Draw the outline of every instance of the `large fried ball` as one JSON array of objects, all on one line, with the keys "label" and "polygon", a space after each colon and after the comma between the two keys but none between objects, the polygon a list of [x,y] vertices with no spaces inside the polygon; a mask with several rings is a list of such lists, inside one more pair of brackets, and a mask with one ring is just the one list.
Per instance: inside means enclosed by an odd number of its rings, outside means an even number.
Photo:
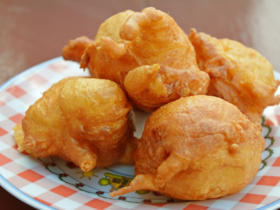
[{"label": "large fried ball", "polygon": [[[94,40],[86,49],[84,54],[81,59],[81,68],[89,67],[91,75],[94,77],[112,80],[120,84],[137,107],[146,111],[153,111],[163,105],[182,97],[202,94],[206,94],[209,83],[209,75],[199,69],[196,62],[195,51],[187,36],[169,15],[153,8],[147,8],[140,12],[134,12],[129,10],[115,15],[106,20],[100,27]],[[67,46],[64,51],[67,51]]]},{"label": "large fried ball", "polygon": [[195,48],[198,65],[200,69],[210,74],[210,84],[208,94],[222,98],[235,105],[253,122],[259,122],[263,110],[269,105],[274,105],[280,103],[280,96],[274,97],[274,94],[280,82],[280,81],[275,80],[272,66],[261,54],[254,50],[245,46],[238,42],[227,39],[216,39],[204,33],[197,33],[195,29],[191,29],[190,40]]},{"label": "large fried ball", "polygon": [[156,191],[173,198],[184,200],[202,200],[210,198],[216,198],[237,192],[244,188],[252,179],[258,171],[261,161],[261,154],[265,147],[265,141],[261,134],[261,127],[259,123],[254,124],[233,105],[217,97],[207,96],[193,96],[179,99],[164,106],[153,113],[148,119],[146,123],[143,135],[134,154],[135,164],[135,172],[136,176],[129,186],[122,188],[115,192],[111,192],[112,197],[141,189]]},{"label": "large fried ball", "polygon": [[72,161],[84,171],[88,171],[96,167],[105,167],[121,161],[123,163],[133,163],[133,159],[128,153],[133,145],[133,139],[134,125],[131,118],[131,105],[119,85],[111,81],[91,78],[75,78],[73,77],[62,80],[54,85],[42,95],[44,96],[37,101],[28,109],[22,123],[22,130],[20,125],[15,128],[15,135],[20,151],[25,151],[36,157],[58,156],[68,161]]}]

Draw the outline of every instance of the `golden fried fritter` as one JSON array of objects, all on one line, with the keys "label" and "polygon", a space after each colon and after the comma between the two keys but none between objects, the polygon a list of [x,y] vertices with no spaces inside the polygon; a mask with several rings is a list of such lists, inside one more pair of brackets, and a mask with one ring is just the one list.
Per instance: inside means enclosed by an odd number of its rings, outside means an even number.
[{"label": "golden fried fritter", "polygon": [[120,189],[110,194],[112,197],[142,189],[157,191],[163,194],[177,199],[186,200],[202,200],[210,198],[216,198],[237,192],[244,188],[252,179],[258,171],[261,161],[261,154],[265,147],[265,141],[261,134],[261,127],[259,123],[253,123],[233,105],[217,97],[209,96],[193,96],[179,99],[164,106],[153,113],[148,119],[146,123],[142,138],[138,141],[138,148],[134,151],[135,167],[135,172],[136,176],[129,186]]},{"label": "golden fried fritter", "polygon": [[62,55],[65,60],[70,60],[78,62],[82,61],[81,60],[81,58],[85,51],[88,45],[94,41],[84,36],[81,37],[79,37],[74,40],[70,40],[66,46],[63,49]]},{"label": "golden fried fritter", "polygon": [[135,141],[133,138],[134,126],[132,119],[131,105],[119,85],[111,81],[91,78],[78,78],[70,77],[62,80],[54,85],[47,91],[43,95],[37,102],[28,109],[22,123],[22,131],[20,125],[14,129],[16,140],[19,146],[19,150],[27,152],[36,157],[58,156],[68,161],[72,161],[84,171],[88,171],[96,167],[106,167],[118,162],[133,164],[133,159],[131,154]]},{"label": "golden fried fritter", "polygon": [[209,76],[204,72],[198,69],[194,49],[187,36],[169,15],[153,8],[147,8],[140,12],[126,11],[113,16],[105,21],[100,27],[94,40],[87,48],[81,60],[81,68],[89,67],[92,76],[98,78],[109,79],[121,85],[136,106],[146,111],[152,111],[163,105],[182,97],[201,94],[206,94],[209,83]]},{"label": "golden fried fritter", "polygon": [[253,122],[259,122],[262,113],[265,107],[269,105],[274,105],[280,103],[280,96],[274,97],[274,94],[280,82],[280,81],[275,80],[272,66],[261,54],[254,50],[246,47],[240,43],[229,39],[216,39],[204,33],[197,33],[195,29],[191,29],[190,40],[196,51],[198,65],[200,69],[210,74],[210,84],[208,94],[211,95],[220,97],[235,105]]}]

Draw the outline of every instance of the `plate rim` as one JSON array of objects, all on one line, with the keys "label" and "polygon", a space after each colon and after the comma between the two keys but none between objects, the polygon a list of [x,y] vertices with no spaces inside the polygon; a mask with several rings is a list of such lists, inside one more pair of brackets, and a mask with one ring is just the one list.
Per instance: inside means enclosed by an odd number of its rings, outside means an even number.
[{"label": "plate rim", "polygon": [[257,210],[274,210],[280,208],[280,199],[277,200],[267,205],[256,209]]},{"label": "plate rim", "polygon": [[1,187],[11,194],[12,195],[18,199],[34,208],[38,209],[47,210],[56,210],[56,209],[41,202],[29,196],[23,192],[21,191],[9,182],[0,174],[0,183]]},{"label": "plate rim", "polygon": [[[56,210],[56,209],[41,202],[29,196],[13,185],[2,176],[0,171],[0,186],[12,195],[23,202],[35,208],[45,210]],[[36,71],[38,68],[42,68],[49,65],[50,64],[59,61],[64,61],[64,59],[60,56],[55,58],[54,58],[38,64],[31,67],[16,75],[5,82],[1,85],[0,86],[0,92],[4,89],[19,78],[20,77],[24,76]],[[255,209],[258,210],[271,210],[276,209],[280,207],[280,199],[277,200],[269,204],[262,207]],[[277,79],[280,80],[280,73],[274,70],[273,71],[276,80]]]}]

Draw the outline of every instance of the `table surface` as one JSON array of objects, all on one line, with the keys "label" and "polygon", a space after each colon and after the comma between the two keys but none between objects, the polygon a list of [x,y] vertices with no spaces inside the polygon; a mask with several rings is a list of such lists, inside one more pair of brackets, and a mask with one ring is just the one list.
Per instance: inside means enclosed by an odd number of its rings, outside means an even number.
[{"label": "table surface", "polygon": [[[257,50],[271,62],[275,70],[280,72],[280,13],[280,1],[276,0],[264,1],[266,0],[245,0],[241,1],[223,0],[188,0],[184,1],[152,0],[106,0],[102,1],[98,0],[50,0],[46,1],[40,0],[0,0],[0,70],[1,74],[0,81],[0,85],[19,73],[35,65],[56,57],[61,56],[62,47],[71,39],[84,35],[94,38],[100,24],[109,17],[119,12],[129,9],[136,11],[141,11],[141,9],[148,6],[152,6],[165,12],[172,16],[181,28],[189,35],[190,27],[219,38],[227,38],[239,41],[245,45]],[[2,209],[18,209],[25,210],[33,208],[23,203],[8,193],[4,189],[0,188],[1,205]]]}]

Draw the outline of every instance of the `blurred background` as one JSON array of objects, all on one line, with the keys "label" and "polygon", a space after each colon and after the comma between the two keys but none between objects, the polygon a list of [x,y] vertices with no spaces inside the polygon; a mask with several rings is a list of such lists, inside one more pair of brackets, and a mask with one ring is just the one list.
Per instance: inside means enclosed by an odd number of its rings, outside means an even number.
[{"label": "blurred background", "polygon": [[[60,56],[64,45],[71,39],[84,35],[90,38],[94,38],[100,24],[113,15],[128,9],[138,11],[146,7],[152,6],[167,13],[172,16],[181,28],[189,35],[190,28],[196,28],[198,32],[204,32],[218,38],[229,38],[240,42],[249,47],[256,49],[271,62],[275,70],[280,72],[280,0],[174,0],[170,1],[166,0],[75,0],[0,0],[0,85],[17,74],[35,65],[53,58]],[[4,209],[33,209],[10,195],[2,188],[0,189],[1,207]]]},{"label": "blurred background", "polygon": [[239,41],[245,45],[254,48],[267,58],[273,65],[276,71],[280,71],[280,0],[239,0],[235,1],[227,0],[175,0],[171,1],[165,0],[105,0],[101,1],[97,0],[50,0],[46,1],[40,0],[0,0],[0,66],[1,70],[0,85],[18,73],[32,66],[61,55],[62,47],[70,40],[82,35],[86,35],[90,38],[94,38],[100,24],[109,17],[119,12],[130,9],[136,11],[141,11],[142,8],[152,6],[167,13],[172,16],[181,28],[188,34],[191,27],[219,38],[227,38]]}]

